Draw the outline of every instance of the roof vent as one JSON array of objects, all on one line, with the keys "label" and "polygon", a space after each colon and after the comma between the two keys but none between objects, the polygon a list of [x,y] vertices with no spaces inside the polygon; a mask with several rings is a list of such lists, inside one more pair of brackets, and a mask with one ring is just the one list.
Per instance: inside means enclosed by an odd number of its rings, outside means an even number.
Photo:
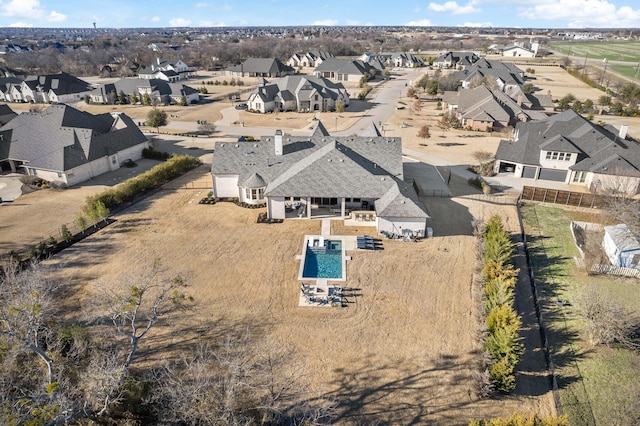
[{"label": "roof vent", "polygon": [[331,162],[333,160],[329,158],[328,161],[329,162]]},{"label": "roof vent", "polygon": [[235,147],[238,148],[239,146],[239,144],[235,144]]},{"label": "roof vent", "polygon": [[258,145],[259,144],[254,144],[254,148],[255,146],[257,149]]},{"label": "roof vent", "polygon": [[340,159],[340,162],[344,162],[344,159]]},{"label": "roof vent", "polygon": [[225,147],[224,146],[224,143],[220,145],[221,148]]},{"label": "roof vent", "polygon": [[384,175],[382,178],[381,176],[381,181],[384,181],[385,179]]}]

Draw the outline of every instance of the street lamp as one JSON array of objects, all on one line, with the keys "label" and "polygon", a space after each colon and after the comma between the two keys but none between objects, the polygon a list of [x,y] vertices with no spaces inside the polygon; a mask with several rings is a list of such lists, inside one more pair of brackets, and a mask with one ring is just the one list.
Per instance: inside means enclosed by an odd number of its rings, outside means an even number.
[{"label": "street lamp", "polygon": [[599,83],[601,86],[604,79],[606,73],[608,62],[606,58],[603,59],[604,69]]},{"label": "street lamp", "polygon": [[634,67],[635,69],[633,80],[633,83],[635,83],[636,77],[640,68],[640,63],[639,63]]}]

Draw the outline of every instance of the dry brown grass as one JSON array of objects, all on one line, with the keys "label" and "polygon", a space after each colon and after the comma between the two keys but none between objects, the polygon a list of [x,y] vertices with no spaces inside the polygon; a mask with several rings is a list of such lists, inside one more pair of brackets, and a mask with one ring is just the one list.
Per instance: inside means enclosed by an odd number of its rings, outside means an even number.
[{"label": "dry brown grass", "polygon": [[[58,255],[48,263],[58,267],[53,274],[69,285],[68,312],[81,311],[93,282],[116,279],[120,272],[134,271],[157,257],[174,273],[185,273],[197,300],[196,310],[164,322],[142,347],[140,363],[153,363],[202,341],[220,342],[229,331],[247,326],[255,336],[294,346],[297,356],[306,362],[310,381],[309,395],[333,398],[338,405],[336,424],[389,422],[394,424],[423,423],[465,424],[473,417],[504,415],[516,411],[551,413],[552,409],[544,389],[526,388],[522,395],[490,400],[478,400],[473,396],[471,374],[476,364],[478,349],[470,283],[474,270],[473,239],[470,222],[472,216],[487,216],[497,212],[507,215],[510,228],[517,223],[513,209],[462,199],[427,199],[438,237],[413,244],[384,240],[383,250],[348,252],[353,258],[347,265],[348,280],[342,287],[353,289],[347,308],[299,308],[297,304],[300,283],[296,280],[299,263],[294,257],[302,251],[303,235],[320,233],[320,221],[294,220],[272,225],[254,223],[259,210],[246,210],[231,204],[201,205],[197,203],[207,190],[163,191],[117,216],[116,223]],[[206,171],[198,169],[184,179],[202,178]],[[336,223],[334,233],[343,231]]]}]

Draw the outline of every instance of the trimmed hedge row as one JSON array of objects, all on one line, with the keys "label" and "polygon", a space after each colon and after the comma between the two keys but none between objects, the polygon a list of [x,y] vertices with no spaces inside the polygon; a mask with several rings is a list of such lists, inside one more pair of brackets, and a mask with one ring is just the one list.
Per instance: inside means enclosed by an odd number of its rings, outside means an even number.
[{"label": "trimmed hedge row", "polygon": [[510,262],[514,252],[514,247],[509,235],[505,230],[499,216],[492,216],[485,225],[483,234],[484,242],[484,263],[482,272],[485,282],[483,294],[484,298],[484,310],[487,333],[484,343],[484,350],[490,355],[488,368],[490,380],[497,390],[507,393],[515,389],[515,368],[523,351],[519,330],[521,326],[521,320],[514,308],[514,290],[519,270],[514,267]]},{"label": "trimmed hedge row", "polygon": [[116,187],[104,191],[98,194],[88,197],[83,210],[88,217],[101,217],[94,212],[105,209],[112,209],[125,203],[133,200],[138,196],[151,189],[158,187],[200,165],[201,161],[197,158],[186,155],[177,155],[170,158],[165,162],[157,165],[151,169],[135,177],[128,179]]}]

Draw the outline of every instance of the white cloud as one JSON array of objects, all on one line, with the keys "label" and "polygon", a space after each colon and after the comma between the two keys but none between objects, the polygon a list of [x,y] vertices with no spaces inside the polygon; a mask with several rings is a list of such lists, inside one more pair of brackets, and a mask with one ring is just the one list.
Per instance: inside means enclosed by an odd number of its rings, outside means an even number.
[{"label": "white cloud", "polygon": [[62,22],[66,20],[67,16],[63,14],[56,11],[51,11],[47,19],[48,22]]},{"label": "white cloud", "polygon": [[208,3],[203,2],[199,2],[194,5],[195,8],[204,8],[208,7]]},{"label": "white cloud", "polygon": [[484,28],[488,28],[493,27],[492,23],[490,22],[484,22],[476,23],[470,22],[466,22],[457,26],[462,27],[467,27]]},{"label": "white cloud", "polygon": [[334,19],[326,19],[324,20],[319,20],[315,21],[310,25],[323,26],[334,26],[338,24],[338,20]]},{"label": "white cloud", "polygon": [[24,22],[17,22],[7,25],[10,27],[25,28],[29,28],[34,26],[32,24],[28,24]]},{"label": "white cloud", "polygon": [[28,18],[39,18],[43,16],[44,12],[40,4],[39,0],[12,0],[2,5],[2,15],[11,17]]},{"label": "white cloud", "polygon": [[470,1],[465,5],[461,5],[454,1],[448,1],[444,3],[429,3],[427,9],[434,12],[449,12],[455,15],[458,14],[466,14],[480,12],[481,10],[475,7],[475,1]]},{"label": "white cloud", "polygon": [[154,16],[149,20],[152,22],[158,22],[162,19],[158,16]]},{"label": "white cloud", "polygon": [[223,5],[222,9],[226,11],[230,11],[234,8],[230,5],[228,4],[224,4],[226,5]]},{"label": "white cloud", "polygon": [[224,27],[226,26],[225,23],[221,22],[216,23],[216,22],[206,20],[202,20],[200,21],[199,21],[198,25],[202,27]]},{"label": "white cloud", "polygon": [[405,24],[407,26],[432,26],[432,24],[430,20],[428,19],[421,19],[423,20],[411,21]]},{"label": "white cloud", "polygon": [[170,26],[173,27],[187,27],[191,25],[191,21],[187,19],[183,18],[174,18],[169,21]]},{"label": "white cloud", "polygon": [[518,12],[518,17],[534,20],[543,20],[559,21],[561,26],[566,26],[574,28],[595,27],[640,27],[640,9],[634,9],[629,6],[618,7],[613,3],[606,0],[564,0],[560,2],[544,0],[533,6],[522,9]]}]

